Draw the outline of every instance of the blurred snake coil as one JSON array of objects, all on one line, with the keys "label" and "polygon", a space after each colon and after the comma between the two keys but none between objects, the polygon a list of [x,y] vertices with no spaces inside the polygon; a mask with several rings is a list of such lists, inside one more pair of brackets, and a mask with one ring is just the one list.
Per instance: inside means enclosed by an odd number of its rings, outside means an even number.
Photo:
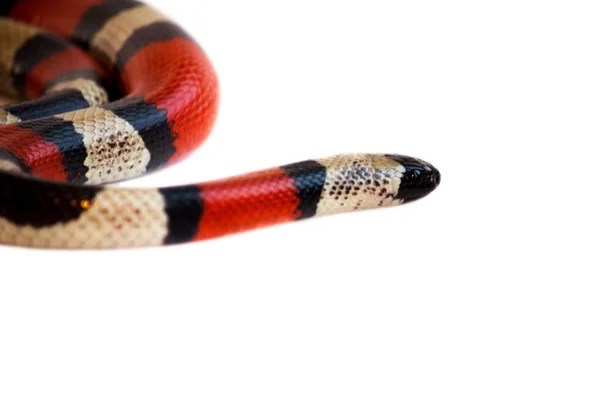
[{"label": "blurred snake coil", "polygon": [[18,102],[0,107],[0,244],[43,248],[96,249],[169,245],[212,238],[270,225],[336,213],[402,204],[426,196],[439,185],[440,174],[431,164],[415,158],[393,154],[354,154],[315,159],[204,183],[154,189],[115,188],[104,184],[130,179],[176,162],[197,148],[207,138],[216,118],[219,95],[217,76],[203,49],[182,29],[153,8],[134,0],[2,0],[0,7],[0,91]]}]

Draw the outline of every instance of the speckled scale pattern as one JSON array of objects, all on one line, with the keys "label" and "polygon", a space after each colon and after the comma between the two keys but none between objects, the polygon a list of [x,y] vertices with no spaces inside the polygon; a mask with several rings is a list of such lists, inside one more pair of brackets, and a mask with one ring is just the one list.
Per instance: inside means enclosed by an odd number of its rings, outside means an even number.
[{"label": "speckled scale pattern", "polygon": [[402,164],[390,158],[376,155],[366,154],[362,155],[335,157],[319,161],[327,167],[327,176],[319,204],[317,215],[321,215],[381,207],[401,204],[402,200],[395,197],[399,189],[401,180],[406,170]]},{"label": "speckled scale pattern", "polygon": [[82,136],[87,156],[83,163],[87,171],[85,175],[87,183],[94,184],[123,180],[136,177],[145,173],[150,160],[150,154],[139,133],[129,122],[117,116],[114,112],[100,108],[93,107],[69,113],[58,116],[64,120],[71,122],[76,132]]},{"label": "speckled scale pattern", "polygon": [[8,95],[25,97],[28,101],[0,107],[0,243],[41,248],[98,249],[168,245],[212,238],[275,224],[350,211],[396,205],[425,196],[438,186],[441,174],[430,164],[415,158],[392,154],[357,154],[315,159],[210,182],[157,189],[127,189],[101,185],[135,177],[173,163],[195,149],[205,140],[215,121],[219,97],[217,76],[205,53],[188,34],[161,13],[140,2],[132,0],[53,0],[51,7],[46,0],[12,0],[0,7],[0,88]]}]

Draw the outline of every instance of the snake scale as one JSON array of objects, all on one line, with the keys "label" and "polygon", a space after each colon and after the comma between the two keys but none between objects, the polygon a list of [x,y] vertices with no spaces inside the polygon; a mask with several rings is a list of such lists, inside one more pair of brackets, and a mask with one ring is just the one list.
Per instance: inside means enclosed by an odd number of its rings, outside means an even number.
[{"label": "snake scale", "polygon": [[415,158],[392,154],[353,154],[306,161],[211,182],[156,189],[136,189],[104,186],[108,183],[133,178],[176,162],[200,145],[206,138],[216,118],[219,94],[216,74],[204,51],[185,31],[149,6],[134,0],[2,0],[0,7],[0,90],[18,102],[0,107],[0,244],[47,248],[119,248],[166,245],[212,238],[274,224],[342,212],[402,204],[426,196],[439,185],[440,174],[431,164]]}]

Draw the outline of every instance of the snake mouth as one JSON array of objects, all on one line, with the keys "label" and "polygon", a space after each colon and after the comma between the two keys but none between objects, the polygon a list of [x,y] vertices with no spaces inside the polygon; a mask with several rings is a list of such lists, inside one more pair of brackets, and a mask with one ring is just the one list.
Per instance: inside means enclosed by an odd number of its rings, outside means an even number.
[{"label": "snake mouth", "polygon": [[405,203],[420,199],[426,196],[435,190],[439,185],[441,181],[441,174],[434,166],[429,163],[419,159],[411,157],[398,155],[386,155],[390,158],[401,163],[405,169],[398,192],[395,198]]}]

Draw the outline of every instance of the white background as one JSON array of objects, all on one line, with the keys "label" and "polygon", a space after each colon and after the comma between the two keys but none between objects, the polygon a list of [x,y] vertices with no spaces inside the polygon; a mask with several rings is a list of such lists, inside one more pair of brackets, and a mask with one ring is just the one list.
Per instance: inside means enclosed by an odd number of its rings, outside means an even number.
[{"label": "white background", "polygon": [[598,162],[600,119],[600,10],[593,1],[343,1],[327,0],[281,1],[153,0],[153,4],[189,30],[209,53],[221,77],[222,103],[217,127],[205,145],[182,164],[130,184],[149,186],[196,182],[311,158],[349,152],[397,152],[427,159],[442,171],[442,185],[427,199],[402,207],[308,221],[197,244],[150,250],[66,253],[0,247],[0,398],[5,399],[432,399],[598,399],[600,395],[600,295]]}]

